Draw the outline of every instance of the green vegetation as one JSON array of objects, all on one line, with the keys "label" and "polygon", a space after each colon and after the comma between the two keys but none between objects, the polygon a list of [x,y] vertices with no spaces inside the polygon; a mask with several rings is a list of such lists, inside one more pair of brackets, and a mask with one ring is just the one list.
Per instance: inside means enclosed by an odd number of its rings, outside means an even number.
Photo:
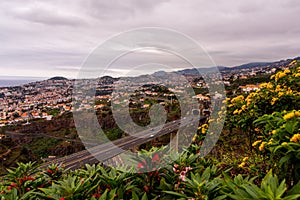
[{"label": "green vegetation", "polygon": [[61,143],[61,140],[51,138],[47,138],[47,140],[43,140],[40,138],[36,138],[35,140],[28,144],[24,145],[26,147],[31,150],[33,154],[40,157],[47,158],[47,157],[52,154],[49,152],[50,148],[53,148]]},{"label": "green vegetation", "polygon": [[100,165],[86,165],[85,169],[81,169],[73,171],[65,171],[58,165],[52,165],[44,170],[38,170],[36,165],[32,163],[23,164],[18,162],[18,167],[9,170],[0,185],[0,199],[47,199],[60,200],[64,199],[68,200],[85,199],[95,200],[96,199],[238,199],[267,199],[271,200],[276,199],[296,199],[300,198],[300,183],[296,184],[291,189],[287,190],[287,185],[284,180],[280,180],[272,171],[268,172],[259,184],[255,184],[256,178],[245,177],[238,175],[232,178],[228,175],[230,169],[224,170],[221,165],[216,165],[212,162],[188,151],[175,155],[171,153],[172,158],[176,157],[173,162],[168,163],[166,157],[160,154],[157,148],[146,151],[140,152],[140,159],[135,159],[137,166],[137,170],[111,167],[107,168]]},{"label": "green vegetation", "polygon": [[60,109],[59,108],[55,108],[53,109],[48,109],[47,112],[48,115],[57,116],[59,115],[60,111]]}]

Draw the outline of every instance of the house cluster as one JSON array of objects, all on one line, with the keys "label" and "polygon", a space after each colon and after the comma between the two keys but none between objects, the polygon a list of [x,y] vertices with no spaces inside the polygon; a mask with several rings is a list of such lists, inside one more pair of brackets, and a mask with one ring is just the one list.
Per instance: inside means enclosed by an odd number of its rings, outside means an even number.
[{"label": "house cluster", "polygon": [[287,60],[282,60],[277,62],[261,64],[262,63],[253,63],[251,67],[241,66],[233,68],[227,68],[220,70],[225,84],[230,80],[242,79],[246,79],[260,74],[272,74],[276,72],[278,70],[284,70],[290,67],[289,63],[293,60],[289,59]]},{"label": "house cluster", "polygon": [[254,91],[260,89],[260,85],[258,84],[248,84],[244,86],[239,86],[239,89],[242,89],[240,90],[246,93],[250,93],[248,92]]},{"label": "house cluster", "polygon": [[0,88],[0,126],[8,125],[18,123],[28,123],[29,120],[34,119],[44,118],[51,121],[52,116],[49,111],[54,110],[58,112],[70,111],[72,107],[70,103],[71,101],[71,97],[72,81],[67,79],[59,80],[53,80],[49,79],[44,81],[35,82],[19,86],[9,87]]},{"label": "house cluster", "polygon": [[[18,123],[25,123],[32,119],[44,118],[50,121],[53,114],[60,114],[75,109],[101,109],[109,102],[114,101],[114,105],[120,104],[125,102],[134,104],[139,103],[145,108],[150,106],[143,101],[147,98],[161,100],[165,99],[172,101],[175,97],[183,95],[186,87],[203,88],[209,89],[213,86],[222,84],[226,85],[230,85],[230,81],[237,79],[243,79],[260,74],[270,74],[279,69],[283,70],[289,67],[286,63],[291,61],[279,61],[279,62],[249,67],[241,67],[220,69],[220,74],[214,73],[206,77],[205,72],[202,77],[194,74],[187,74],[180,76],[171,73],[157,74],[155,77],[146,75],[137,77],[125,78],[120,78],[104,77],[92,80],[88,79],[80,81],[75,87],[82,89],[83,93],[77,92],[77,96],[72,96],[75,80],[69,80],[64,78],[52,79],[27,84],[19,86],[0,88],[0,126]],[[215,99],[220,99],[224,98],[221,94],[215,93],[213,97],[207,94],[199,94],[193,97],[201,101],[209,102],[210,98]],[[248,92],[259,89],[259,85],[246,85],[240,87],[241,91]],[[87,95],[85,91],[93,91],[95,84],[88,84],[96,82],[97,80],[96,92]],[[152,87],[154,85],[164,85],[158,90]],[[130,100],[131,97],[136,95],[143,98]],[[79,100],[76,106],[72,100]],[[100,102],[95,105],[90,103],[96,101]],[[138,89],[137,85],[142,86],[142,89]],[[146,87],[141,85],[149,85]]]}]

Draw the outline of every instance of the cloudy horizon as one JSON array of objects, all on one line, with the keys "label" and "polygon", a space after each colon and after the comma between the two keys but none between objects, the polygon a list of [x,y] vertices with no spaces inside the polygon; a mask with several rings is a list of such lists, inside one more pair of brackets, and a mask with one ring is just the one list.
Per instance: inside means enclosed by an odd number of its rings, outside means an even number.
[{"label": "cloudy horizon", "polygon": [[[76,77],[81,66],[92,51],[98,46],[114,35],[136,28],[147,27],[160,27],[177,31],[191,37],[206,50],[216,65],[229,66],[235,66],[251,62],[264,62],[275,61],[299,56],[300,28],[297,24],[300,16],[300,3],[296,0],[272,0],[261,1],[257,0],[236,2],[232,0],[224,1],[220,0],[212,1],[206,1],[202,0],[185,2],[178,0],[171,0],[155,1],[151,0],[108,1],[86,0],[64,1],[60,0],[46,1],[36,1],[30,0],[26,2],[19,0],[1,1],[0,41],[1,39],[0,54],[1,61],[0,66],[2,76],[22,76],[41,77],[64,76],[70,78]],[[117,65],[111,70],[118,73],[129,69],[130,64],[136,66],[130,62],[125,69]],[[170,62],[174,69],[183,69],[181,65],[170,58]],[[159,55],[154,50],[142,52],[155,55]],[[166,59],[166,56],[156,57],[158,64],[161,58]]]}]

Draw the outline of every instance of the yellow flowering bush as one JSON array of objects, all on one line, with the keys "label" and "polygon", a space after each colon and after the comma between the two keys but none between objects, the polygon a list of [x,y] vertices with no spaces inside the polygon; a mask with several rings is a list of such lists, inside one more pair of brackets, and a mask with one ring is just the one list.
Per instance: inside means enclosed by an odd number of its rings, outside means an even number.
[{"label": "yellow flowering bush", "polygon": [[300,74],[300,61],[294,61],[284,70],[278,72],[270,77],[270,81],[259,85],[259,89],[248,94],[241,95],[227,101],[228,103],[228,111],[227,123],[242,131],[246,134],[250,147],[256,149],[257,154],[271,159],[271,165],[276,164],[276,169],[282,170],[281,175],[286,177],[288,181],[292,182],[300,179]]},{"label": "yellow flowering bush", "polygon": [[278,163],[279,170],[281,170],[281,174],[285,175],[291,182],[300,179],[300,173],[299,175],[300,167],[300,110],[294,110],[287,112],[283,111],[281,112],[275,112],[271,114],[262,116],[253,122],[256,126],[261,128],[261,140],[257,141],[254,146],[257,147],[260,143],[258,150],[262,153],[271,157],[271,162]]}]

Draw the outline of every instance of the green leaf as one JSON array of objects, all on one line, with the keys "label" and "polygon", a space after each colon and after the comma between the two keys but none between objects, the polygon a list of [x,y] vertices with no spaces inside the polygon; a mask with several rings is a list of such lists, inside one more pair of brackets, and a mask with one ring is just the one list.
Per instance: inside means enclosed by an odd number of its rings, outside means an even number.
[{"label": "green leaf", "polygon": [[148,200],[148,198],[146,193],[145,191],[144,195],[143,195],[141,200]]},{"label": "green leaf", "polygon": [[289,190],[287,194],[290,195],[296,195],[300,194],[300,181],[295,185],[294,185],[292,189]]},{"label": "green leaf", "polygon": [[187,198],[187,196],[183,194],[173,191],[163,191],[163,192],[171,195],[180,197]]},{"label": "green leaf", "polygon": [[297,128],[297,123],[292,122],[294,121],[290,121],[285,124],[285,129],[291,134],[295,133],[294,132]]},{"label": "green leaf", "polygon": [[132,194],[132,200],[139,200],[139,196],[137,195],[135,191],[133,191]]}]

